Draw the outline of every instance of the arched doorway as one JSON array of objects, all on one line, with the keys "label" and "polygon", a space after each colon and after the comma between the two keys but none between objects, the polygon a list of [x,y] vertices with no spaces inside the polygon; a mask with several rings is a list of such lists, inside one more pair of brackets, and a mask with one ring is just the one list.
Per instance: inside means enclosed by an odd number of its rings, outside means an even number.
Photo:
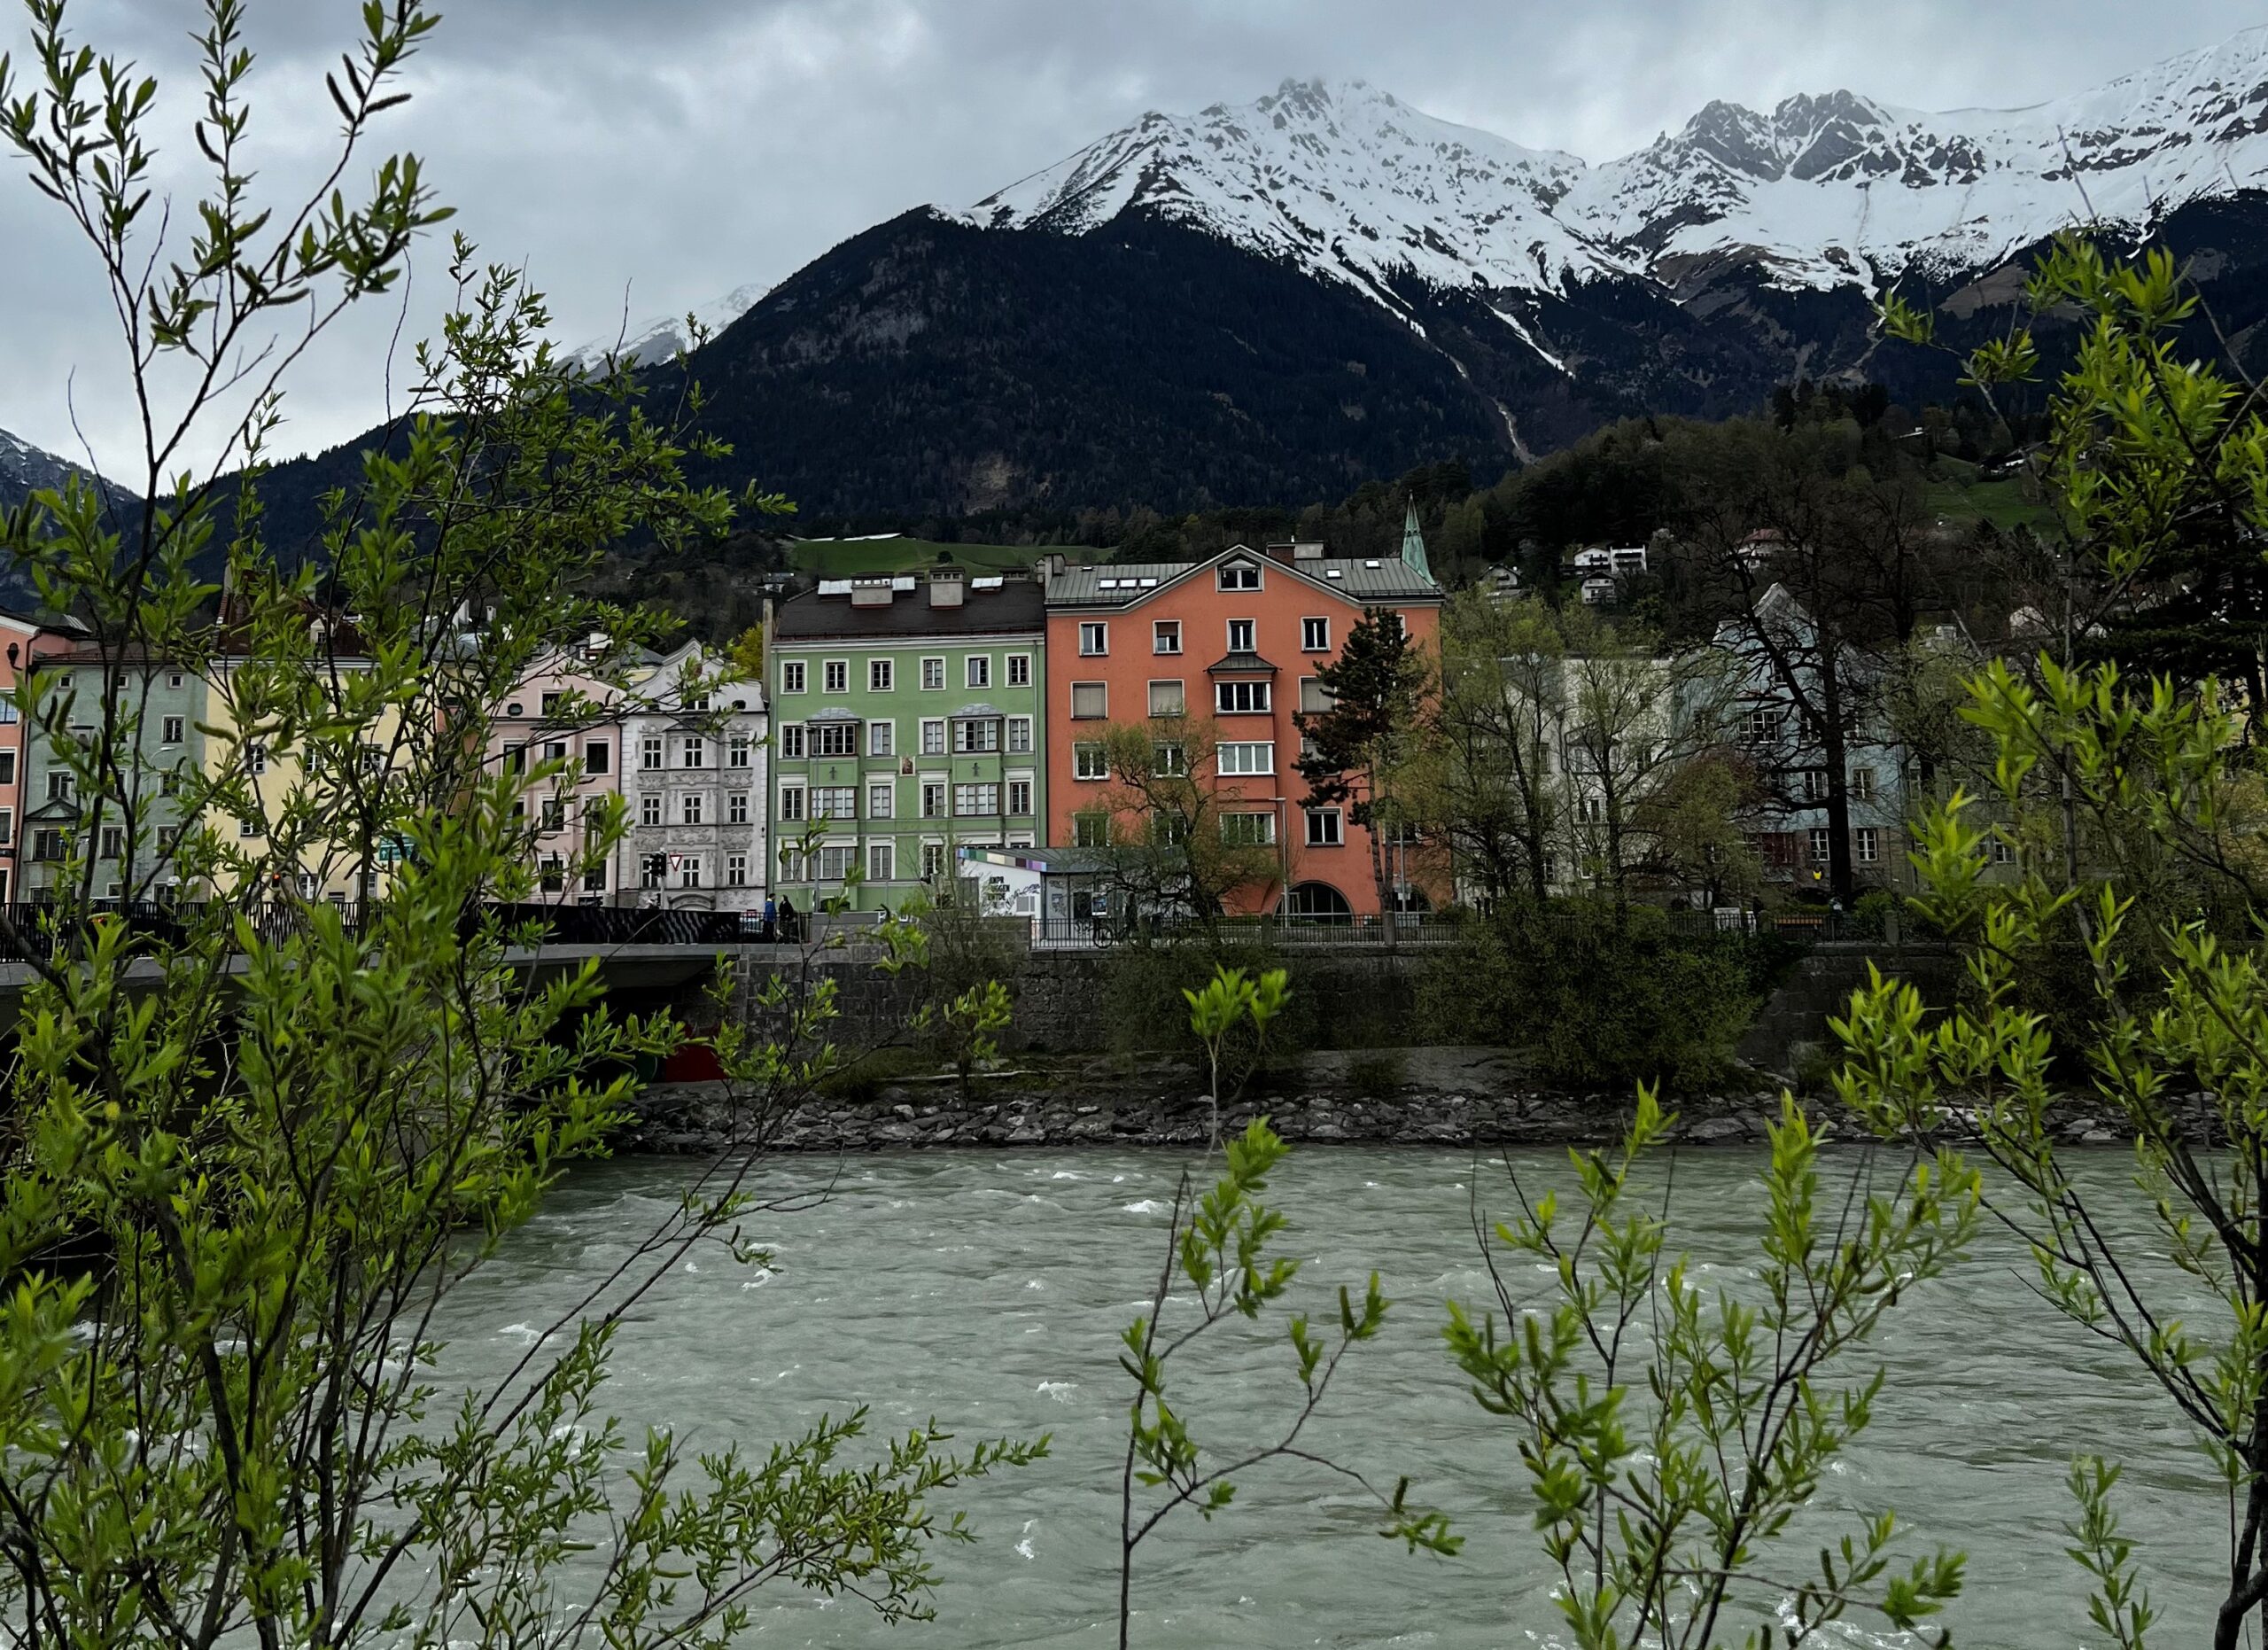
[{"label": "arched doorway", "polygon": [[1340,891],[1328,883],[1308,882],[1293,885],[1285,895],[1282,910],[1286,920],[1302,922],[1350,924],[1354,915],[1351,904]]}]

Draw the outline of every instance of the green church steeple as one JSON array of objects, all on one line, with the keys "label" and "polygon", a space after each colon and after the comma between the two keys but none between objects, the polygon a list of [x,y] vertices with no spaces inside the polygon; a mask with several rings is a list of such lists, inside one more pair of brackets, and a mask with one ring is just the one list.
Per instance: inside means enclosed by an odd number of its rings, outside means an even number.
[{"label": "green church steeple", "polygon": [[1430,580],[1433,577],[1413,497],[1408,505],[1401,557],[1405,564]]}]

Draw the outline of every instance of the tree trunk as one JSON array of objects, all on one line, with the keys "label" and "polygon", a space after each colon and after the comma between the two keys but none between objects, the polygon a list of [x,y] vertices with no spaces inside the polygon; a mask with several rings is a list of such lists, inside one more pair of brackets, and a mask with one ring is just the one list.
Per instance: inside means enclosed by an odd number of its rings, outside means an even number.
[{"label": "tree trunk", "polygon": [[1830,893],[1846,913],[1854,899],[1849,811],[1847,745],[1838,658],[1836,649],[1822,640],[1820,655],[1821,752],[1826,772],[1827,791],[1826,803]]}]

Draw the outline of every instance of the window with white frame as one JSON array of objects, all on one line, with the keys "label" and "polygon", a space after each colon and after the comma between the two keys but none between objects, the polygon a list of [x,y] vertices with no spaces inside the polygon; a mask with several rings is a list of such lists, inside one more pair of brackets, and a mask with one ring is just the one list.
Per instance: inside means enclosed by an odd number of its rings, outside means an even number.
[{"label": "window with white frame", "polygon": [[1179,620],[1158,620],[1153,623],[1153,653],[1161,656],[1177,656],[1182,653],[1182,626]]},{"label": "window with white frame", "polygon": [[1029,781],[1012,781],[1007,784],[1008,800],[1007,813],[1012,816],[1027,817],[1033,813],[1034,784]]},{"label": "window with white frame", "polygon": [[1109,846],[1109,815],[1099,812],[1085,812],[1074,817],[1074,845],[1085,848],[1099,848]]},{"label": "window with white frame", "polygon": [[1876,794],[1876,770],[1870,767],[1860,767],[1850,769],[1848,792],[1852,799],[1863,802],[1873,802]]},{"label": "window with white frame", "polygon": [[1070,700],[1071,717],[1076,720],[1099,720],[1107,717],[1107,688],[1104,682],[1075,682],[1071,685]]},{"label": "window with white frame", "polygon": [[1823,768],[1806,768],[1801,771],[1799,777],[1799,791],[1804,803],[1814,805],[1823,803],[1828,799],[1829,790],[1828,771]]},{"label": "window with white frame", "polygon": [[1187,754],[1185,745],[1178,742],[1161,742],[1153,746],[1153,775],[1161,778],[1177,778],[1185,776],[1187,772]]},{"label": "window with white frame", "polygon": [[185,719],[181,716],[167,716],[163,718],[161,743],[167,744],[180,744],[185,741]]},{"label": "window with white frame", "polygon": [[888,820],[894,816],[895,786],[891,782],[884,781],[869,784],[867,788],[867,818],[874,820]]},{"label": "window with white frame", "polygon": [[725,857],[725,883],[731,887],[740,887],[747,885],[749,856],[744,852],[733,852]]},{"label": "window with white frame", "polygon": [[703,856],[693,853],[679,855],[679,886],[687,889],[696,889],[703,886],[705,868]]},{"label": "window with white frame", "polygon": [[920,686],[923,690],[943,690],[945,686],[945,659],[942,657],[930,657],[920,659]]},{"label": "window with white frame", "polygon": [[998,751],[1001,726],[998,719],[957,719],[953,724],[955,754],[988,754]]},{"label": "window with white frame", "polygon": [[1304,714],[1321,714],[1330,711],[1332,704],[1332,697],[1319,677],[1305,676],[1299,679],[1299,710]]},{"label": "window with white frame", "polygon": [[1303,651],[1317,652],[1329,650],[1331,646],[1330,635],[1331,621],[1327,617],[1306,617],[1301,619],[1301,648]]},{"label": "window with white frame", "polygon": [[727,746],[728,767],[737,769],[748,769],[751,764],[751,739],[746,733],[735,732],[729,736]]},{"label": "window with white frame", "polygon": [[1815,865],[1826,865],[1831,858],[1831,833],[1825,828],[1814,828],[1809,832],[1809,855],[1811,862]]},{"label": "window with white frame", "polygon": [[813,724],[814,756],[820,758],[850,757],[856,754],[858,724],[853,722],[827,722]]},{"label": "window with white frame", "polygon": [[989,655],[976,654],[965,657],[965,687],[973,689],[989,689],[991,684],[991,660]]},{"label": "window with white frame", "polygon": [[1233,619],[1227,621],[1227,650],[1232,654],[1247,654],[1256,651],[1255,635],[1256,621],[1250,619]]},{"label": "window with white frame", "polygon": [[818,877],[820,882],[839,883],[846,881],[857,861],[857,849],[850,845],[829,845],[821,847],[816,859]]},{"label": "window with white frame", "polygon": [[750,821],[750,798],[747,792],[733,791],[727,796],[727,823],[734,825],[747,825]]},{"label": "window with white frame", "polygon": [[895,724],[893,720],[879,720],[868,722],[867,754],[874,757],[888,757],[895,754]]},{"label": "window with white frame", "polygon": [[925,879],[934,880],[944,875],[947,863],[945,845],[938,843],[925,843],[921,848],[921,859],[922,875]]},{"label": "window with white frame", "polygon": [[1749,743],[1759,744],[1775,743],[1780,739],[1783,718],[1777,709],[1768,706],[1755,706],[1746,712],[1744,732]]},{"label": "window with white frame", "polygon": [[956,817],[984,817],[999,813],[1000,787],[995,783],[966,783],[954,786],[953,808]]},{"label": "window with white frame", "polygon": [[894,844],[886,841],[868,844],[866,880],[875,883],[888,883],[895,880],[895,864]]},{"label": "window with white frame", "polygon": [[921,816],[925,818],[941,818],[945,816],[949,788],[943,782],[930,782],[921,784]]},{"label": "window with white frame", "polygon": [[1264,680],[1255,681],[1223,681],[1216,683],[1216,713],[1268,713],[1271,709],[1271,684]]},{"label": "window with white frame", "polygon": [[1852,833],[1853,859],[1858,864],[1875,864],[1879,859],[1879,830],[1875,828],[1856,828]]},{"label": "window with white frame", "polygon": [[806,819],[806,790],[800,785],[781,786],[780,792],[780,817],[783,821],[800,822]]},{"label": "window with white frame", "polygon": [[1259,590],[1262,581],[1261,571],[1256,564],[1239,560],[1224,564],[1218,569],[1216,587],[1222,592]]},{"label": "window with white frame", "polygon": [[778,731],[781,757],[789,759],[802,759],[806,754],[806,729],[802,723],[783,725]]},{"label": "window with white frame", "polygon": [[664,765],[664,741],[660,735],[644,735],[641,741],[641,770],[660,770]]},{"label": "window with white frame", "polygon": [[835,787],[813,787],[812,792],[812,817],[816,820],[849,821],[856,817],[857,786],[838,786]]},{"label": "window with white frame", "polygon": [[1992,861],[1996,864],[2007,864],[2014,862],[2016,857],[2015,850],[2011,844],[1996,835],[1991,843]]},{"label": "window with white frame", "polygon": [[946,722],[941,719],[924,720],[920,726],[920,751],[923,756],[936,756],[944,754],[946,747]]},{"label": "window with white frame", "polygon": [[894,685],[894,660],[889,658],[875,658],[869,660],[869,688],[872,692],[890,692]]},{"label": "window with white frame", "polygon": [[1098,657],[1107,655],[1107,626],[1102,621],[1082,622],[1078,629],[1080,655],[1085,657]]},{"label": "window with white frame", "polygon": [[1342,810],[1333,808],[1305,808],[1306,845],[1312,847],[1335,847],[1344,844]]},{"label": "window with white frame", "polygon": [[1185,684],[1180,680],[1153,680],[1148,684],[1149,715],[1154,718],[1179,717],[1186,714]]},{"label": "window with white frame", "polygon": [[566,821],[564,798],[555,795],[543,800],[540,810],[540,829],[546,832],[557,832],[564,829]]},{"label": "window with white frame", "polygon": [[1216,746],[1216,766],[1218,773],[1224,777],[1269,774],[1273,773],[1273,755],[1275,747],[1272,742],[1224,742]]},{"label": "window with white frame", "polygon": [[1006,685],[1012,689],[1030,687],[1032,680],[1032,658],[1028,652],[1006,655]]},{"label": "window with white frame", "polygon": [[781,664],[781,690],[785,693],[804,693],[807,688],[807,667],[803,660],[788,660]]},{"label": "window with white frame", "polygon": [[1074,778],[1083,781],[1101,781],[1109,777],[1106,750],[1102,743],[1083,742],[1074,745]]},{"label": "window with white frame", "polygon": [[1250,846],[1273,845],[1276,841],[1276,817],[1273,813],[1259,812],[1224,813],[1221,817],[1222,839],[1230,845]]},{"label": "window with white frame", "polygon": [[[592,740],[585,742],[583,759],[586,775],[603,775],[610,772],[610,745],[604,740]],[[374,752],[381,757],[383,753]]]},{"label": "window with white frame", "polygon": [[1007,751],[1012,754],[1029,755],[1033,752],[1033,719],[1029,717],[1012,717],[1007,720]]},{"label": "window with white frame", "polygon": [[823,690],[827,693],[836,694],[847,691],[849,665],[847,660],[829,660],[823,663]]},{"label": "window with white frame", "polygon": [[253,775],[260,775],[266,773],[268,758],[266,748],[262,743],[246,743],[245,749],[247,771]]},{"label": "window with white frame", "polygon": [[681,767],[687,769],[701,769],[707,767],[707,740],[701,735],[686,735],[681,742]]},{"label": "window with white frame", "polygon": [[680,823],[693,826],[702,825],[705,821],[705,796],[699,792],[686,792],[680,796]]}]

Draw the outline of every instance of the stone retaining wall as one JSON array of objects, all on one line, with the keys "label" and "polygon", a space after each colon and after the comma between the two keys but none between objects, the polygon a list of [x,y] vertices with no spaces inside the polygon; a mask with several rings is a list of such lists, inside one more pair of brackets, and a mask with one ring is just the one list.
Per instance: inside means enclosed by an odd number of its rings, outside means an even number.
[{"label": "stone retaining wall", "polygon": [[[1350,946],[1300,948],[1287,956],[1310,1047],[1330,1049],[1405,1042],[1414,1035],[1417,993],[1422,971],[1436,953],[1427,948],[1394,949]],[[1948,1001],[1960,977],[1956,960],[1943,949],[1839,945],[1820,947],[1804,956],[1763,1010],[1740,1049],[1742,1058],[1766,1070],[1787,1070],[1798,1046],[1828,1041],[1827,1016],[1841,1009],[1876,958],[1887,971],[1917,980],[1933,1007]],[[1038,950],[1018,955],[1003,980],[1014,1003],[1014,1019],[1003,1044],[1011,1052],[1097,1055],[1140,1046],[1169,1047],[1177,1040],[1164,1027],[1150,1040],[1113,1023],[1110,984],[1115,961],[1102,952]],[[846,1047],[868,1047],[899,1039],[918,1002],[918,980],[879,973],[874,951],[857,947],[805,954],[784,948],[750,952],[740,989],[741,1015],[759,1032],[770,1030],[750,1000],[755,985],[773,971],[808,968],[812,978],[834,981],[840,1016],[830,1034]],[[688,999],[683,1010],[698,1022],[706,1008]]]}]

